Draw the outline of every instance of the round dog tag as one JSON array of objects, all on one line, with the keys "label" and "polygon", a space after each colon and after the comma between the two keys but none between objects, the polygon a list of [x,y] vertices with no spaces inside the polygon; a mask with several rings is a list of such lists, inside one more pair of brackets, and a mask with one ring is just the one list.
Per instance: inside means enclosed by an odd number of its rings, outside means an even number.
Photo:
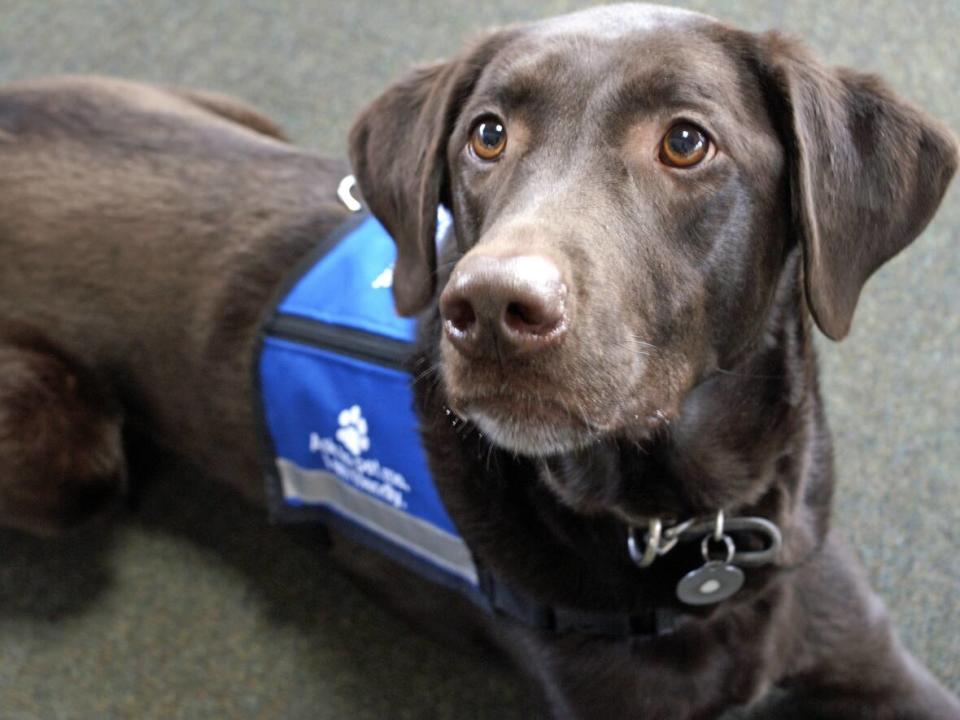
[{"label": "round dog tag", "polygon": [[705,605],[720,602],[732,596],[742,587],[745,578],[744,574],[738,567],[719,561],[710,561],[701,567],[686,574],[678,584],[676,591],[677,597],[683,602],[690,605]]}]

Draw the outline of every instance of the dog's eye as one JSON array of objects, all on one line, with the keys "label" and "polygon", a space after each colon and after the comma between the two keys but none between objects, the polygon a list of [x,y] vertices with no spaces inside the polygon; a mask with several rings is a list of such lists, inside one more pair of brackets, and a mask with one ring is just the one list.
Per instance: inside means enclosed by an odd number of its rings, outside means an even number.
[{"label": "dog's eye", "polygon": [[672,126],[661,141],[660,158],[662,162],[673,167],[684,168],[696,165],[706,157],[710,142],[705,132],[691,123],[682,122]]},{"label": "dog's eye", "polygon": [[503,152],[506,146],[507,138],[507,133],[502,121],[494,117],[488,117],[483,119],[475,125],[471,135],[470,146],[475,155],[483,160],[490,161],[497,159]]}]

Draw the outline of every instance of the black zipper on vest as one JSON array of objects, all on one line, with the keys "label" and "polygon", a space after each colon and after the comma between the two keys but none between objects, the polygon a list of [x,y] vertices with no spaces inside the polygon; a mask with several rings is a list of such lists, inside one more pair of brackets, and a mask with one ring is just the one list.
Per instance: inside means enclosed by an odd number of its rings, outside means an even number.
[{"label": "black zipper on vest", "polygon": [[267,322],[264,329],[266,335],[301,343],[396,369],[405,370],[407,361],[412,351],[412,344],[390,338],[373,335],[363,331],[345,327],[320,323],[309,319],[291,315],[277,314]]}]

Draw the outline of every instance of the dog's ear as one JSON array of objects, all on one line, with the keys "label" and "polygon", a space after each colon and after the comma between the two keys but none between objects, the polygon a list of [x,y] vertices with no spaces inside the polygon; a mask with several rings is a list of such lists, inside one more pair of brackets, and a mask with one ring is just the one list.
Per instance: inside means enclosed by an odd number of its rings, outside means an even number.
[{"label": "dog's ear", "polygon": [[795,227],[803,244],[805,285],[808,306],[822,332],[836,341],[847,335],[862,286],[874,271],[914,240],[932,217],[958,164],[957,143],[946,128],[899,98],[874,77],[849,70],[825,68],[797,44],[773,32],[759,37],[761,73],[769,82],[774,115],[778,115],[787,152]]},{"label": "dog's ear", "polygon": [[489,35],[455,59],[418,69],[389,88],[362,111],[349,133],[350,158],[363,199],[393,238],[397,246],[393,285],[394,300],[399,314],[414,315],[428,305],[435,290],[436,261],[435,240],[437,209],[447,186],[446,146],[462,105],[467,99],[482,71],[492,57],[508,40],[512,33],[505,30]]}]

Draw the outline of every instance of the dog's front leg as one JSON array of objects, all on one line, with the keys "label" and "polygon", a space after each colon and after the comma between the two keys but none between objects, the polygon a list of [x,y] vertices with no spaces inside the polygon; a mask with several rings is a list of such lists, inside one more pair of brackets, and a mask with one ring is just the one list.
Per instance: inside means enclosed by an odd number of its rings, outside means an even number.
[{"label": "dog's front leg", "polygon": [[[726,709],[755,702],[770,687],[769,676],[779,666],[777,629],[781,608],[771,610],[763,599],[764,609],[759,616],[750,603],[715,622],[693,622],[666,637],[606,638],[574,634],[556,636],[538,633],[514,626],[498,628],[501,643],[516,664],[538,687],[551,717],[558,720],[606,718],[656,720],[716,720]],[[732,652],[730,637],[754,631],[756,643],[736,643]]]},{"label": "dog's front leg", "polygon": [[846,547],[831,536],[822,552],[797,574],[794,585],[797,603],[796,648],[785,683],[788,693],[765,707],[757,716],[787,720],[803,718],[885,720],[960,720],[960,702],[902,647],[891,626],[883,603],[867,584],[859,564]]}]

